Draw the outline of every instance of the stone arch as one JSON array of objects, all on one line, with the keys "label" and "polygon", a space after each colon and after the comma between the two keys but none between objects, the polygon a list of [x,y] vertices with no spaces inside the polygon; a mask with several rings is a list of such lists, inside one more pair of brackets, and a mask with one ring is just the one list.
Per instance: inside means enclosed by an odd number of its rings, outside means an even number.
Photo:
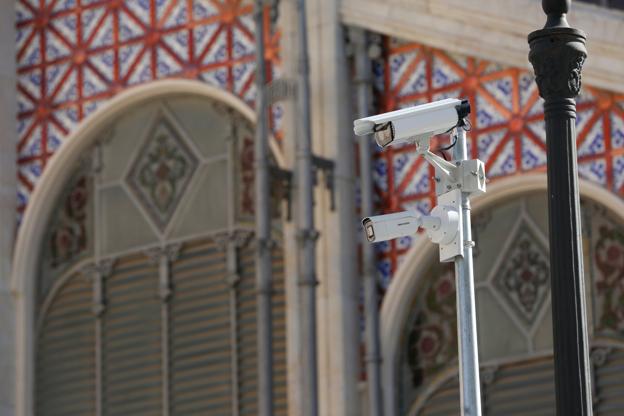
[{"label": "stone arch", "polygon": [[[384,389],[384,397],[385,415],[397,415],[396,402],[398,391],[397,381],[398,375],[399,341],[408,315],[411,302],[423,275],[429,266],[434,260],[438,249],[423,235],[419,235],[415,239],[412,247],[406,256],[405,260],[396,273],[385,295],[381,309],[380,330],[382,361],[382,373]],[[477,213],[503,201],[536,191],[547,191],[547,179],[545,173],[535,174],[509,177],[500,179],[489,186],[488,192],[473,200],[472,209],[473,213]],[[594,201],[606,208],[618,219],[624,222],[624,202],[614,194],[596,184],[585,180],[580,180],[580,192],[582,196]],[[431,390],[438,385],[434,383],[427,391]],[[449,376],[445,371],[446,377],[441,376],[445,381]]]},{"label": "stone arch", "polygon": [[[13,257],[11,280],[11,289],[15,299],[16,325],[15,349],[16,353],[16,415],[33,415],[34,379],[34,349],[35,329],[34,294],[43,237],[56,200],[72,172],[72,168],[82,155],[96,141],[97,136],[90,133],[99,131],[125,111],[143,102],[175,95],[187,95],[206,98],[220,103],[234,110],[254,126],[257,117],[253,110],[241,100],[230,93],[198,81],[169,79],[150,83],[130,89],[114,97],[78,126],[58,152],[54,155],[31,197],[18,232]],[[280,149],[275,139],[271,137],[270,148],[278,165],[283,166],[284,162]]]}]

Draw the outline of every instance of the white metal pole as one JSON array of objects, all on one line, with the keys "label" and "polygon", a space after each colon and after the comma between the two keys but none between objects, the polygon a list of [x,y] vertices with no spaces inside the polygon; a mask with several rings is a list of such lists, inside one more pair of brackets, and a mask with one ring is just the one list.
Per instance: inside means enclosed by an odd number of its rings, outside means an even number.
[{"label": "white metal pole", "polygon": [[[481,402],[476,319],[473,264],[473,256],[472,249],[474,245],[471,234],[471,219],[469,194],[462,192],[461,211],[464,241],[463,256],[457,256],[454,261],[456,281],[459,362],[461,410],[462,416],[481,416]],[[466,130],[461,126],[456,129],[457,141],[454,147],[454,161],[467,160]]]}]

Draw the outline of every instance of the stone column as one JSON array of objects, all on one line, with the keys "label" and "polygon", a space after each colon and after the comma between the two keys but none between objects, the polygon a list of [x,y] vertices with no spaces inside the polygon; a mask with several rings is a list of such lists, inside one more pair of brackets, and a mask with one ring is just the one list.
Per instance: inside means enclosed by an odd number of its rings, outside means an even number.
[{"label": "stone column", "polygon": [[583,32],[569,27],[565,17],[570,5],[570,0],[542,0],[543,8],[548,17],[545,28],[529,34],[530,51],[529,59],[534,68],[539,91],[544,100],[547,146],[547,163],[550,239],[551,285],[557,416],[592,415],[592,409],[583,266],[575,123],[576,119],[576,105],[575,98],[580,92],[582,67],[587,55],[585,47],[586,36]]},{"label": "stone column", "polygon": [[308,0],[308,19],[313,148],[314,154],[334,161],[335,210],[331,210],[331,195],[321,183],[321,176],[316,191],[315,209],[317,229],[320,233],[317,250],[318,310],[319,415],[361,416],[358,388],[360,356],[360,326],[358,309],[360,284],[357,276],[357,243],[362,240],[356,227],[359,223],[355,209],[355,165],[356,156],[352,127],[353,120],[352,93],[349,80],[350,72],[345,50],[345,32],[340,20],[340,0]]},{"label": "stone column", "polygon": [[[317,242],[317,311],[319,415],[360,415],[360,397],[358,393],[359,355],[358,286],[356,282],[356,248],[355,187],[354,168],[355,156],[352,135],[352,117],[347,65],[344,49],[344,34],[339,15],[339,0],[306,0],[307,12],[311,101],[312,149],[314,154],[335,161],[335,210],[331,210],[331,195],[323,184],[324,178],[320,172],[314,196],[315,223],[320,236]],[[285,254],[287,305],[288,363],[288,414],[295,416],[306,414],[303,369],[301,363],[303,357],[301,295],[297,286],[292,280],[293,273],[299,265],[293,248],[297,244],[292,221],[285,226]],[[280,22],[283,77],[292,81],[297,77],[297,19],[295,2],[280,2]],[[296,112],[295,100],[290,96],[284,103],[285,138],[283,146],[287,169],[292,169],[294,158],[294,142],[299,126],[300,115]],[[298,213],[294,210],[295,221]]]}]

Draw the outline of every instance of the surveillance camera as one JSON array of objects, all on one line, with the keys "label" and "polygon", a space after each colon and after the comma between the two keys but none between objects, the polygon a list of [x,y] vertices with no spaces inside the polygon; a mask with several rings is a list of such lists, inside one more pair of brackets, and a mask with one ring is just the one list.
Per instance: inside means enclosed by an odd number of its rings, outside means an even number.
[{"label": "surveillance camera", "polygon": [[441,222],[440,218],[423,215],[413,210],[396,213],[369,217],[363,219],[362,223],[365,231],[366,237],[369,242],[379,242],[401,237],[415,234],[421,226],[426,229],[436,230],[440,228]]},{"label": "surveillance camera", "polygon": [[465,117],[470,113],[470,103],[466,100],[450,98],[434,102],[360,119],[354,121],[354,133],[359,136],[374,133],[377,144],[382,148],[392,144],[404,143],[418,137],[428,137],[446,132],[460,124]]},{"label": "surveillance camera", "polygon": [[370,242],[377,242],[384,241],[416,233],[421,224],[421,216],[415,211],[404,211],[404,212],[375,216],[365,218],[362,222],[365,230],[367,240]]},{"label": "surveillance camera", "polygon": [[415,234],[422,227],[431,241],[439,245],[440,257],[441,262],[453,261],[456,256],[463,256],[463,243],[462,220],[460,215],[462,194],[461,189],[455,189],[440,196],[438,200],[440,204],[434,208],[429,215],[422,215],[418,212],[413,210],[364,218],[362,222],[367,240],[372,243],[389,240]]}]

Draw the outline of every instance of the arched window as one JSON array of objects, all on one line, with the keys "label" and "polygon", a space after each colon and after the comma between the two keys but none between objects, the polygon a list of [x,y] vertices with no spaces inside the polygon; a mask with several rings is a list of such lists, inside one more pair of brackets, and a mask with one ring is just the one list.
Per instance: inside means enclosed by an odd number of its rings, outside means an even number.
[{"label": "arched window", "polygon": [[[214,101],[193,96],[179,95],[145,102],[120,116],[104,130],[95,132],[97,144],[85,154],[69,180],[55,205],[43,244],[37,290],[35,409],[37,415],[192,415],[255,415],[257,411],[256,302],[254,253],[253,126],[233,109]],[[279,221],[275,221],[273,260],[273,335],[275,414],[286,414],[286,347],[283,266]]]},{"label": "arched window", "polygon": [[[555,406],[554,375],[552,359],[552,323],[550,299],[547,202],[545,193],[533,193],[498,204],[473,217],[473,232],[477,244],[475,252],[475,280],[480,362],[484,415],[553,415]],[[433,258],[415,297],[404,329],[399,362],[399,414],[414,415],[455,415],[459,407],[459,391],[457,376],[457,324],[455,310],[455,279],[452,264],[440,264]],[[582,199],[584,260],[593,376],[595,413],[599,415],[618,414],[624,412],[624,380],[619,369],[624,358],[624,225],[604,207],[588,199]]]}]

